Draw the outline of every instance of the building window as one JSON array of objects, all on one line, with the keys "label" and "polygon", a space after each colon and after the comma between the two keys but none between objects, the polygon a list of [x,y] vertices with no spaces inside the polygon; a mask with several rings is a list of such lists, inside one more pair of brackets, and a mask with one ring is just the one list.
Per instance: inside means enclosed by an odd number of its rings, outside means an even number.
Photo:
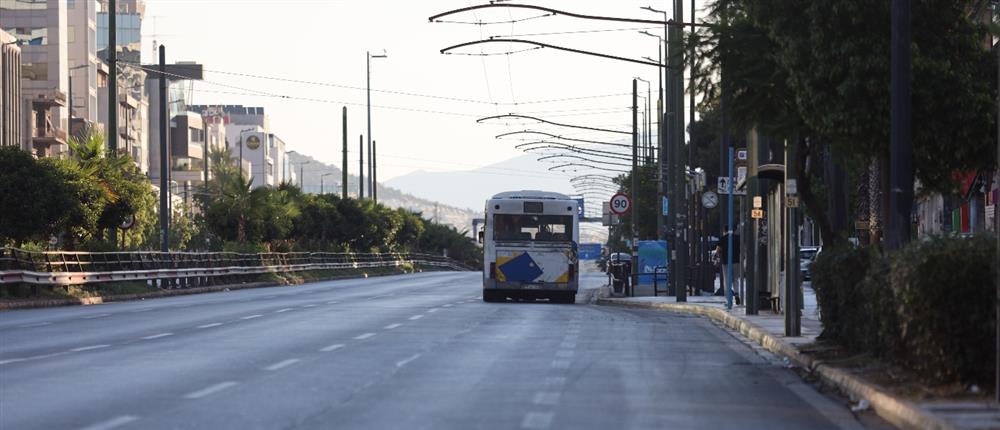
[{"label": "building window", "polygon": [[22,63],[21,68],[22,78],[27,80],[44,81],[48,80],[48,63]]},{"label": "building window", "polygon": [[46,0],[0,0],[0,10],[44,10],[47,8],[47,4]]},{"label": "building window", "polygon": [[75,39],[76,39],[75,35],[76,31],[75,30],[75,26],[70,25],[68,26],[67,27],[67,39],[68,43],[75,43]]},{"label": "building window", "polygon": [[48,45],[48,28],[44,27],[39,28],[15,27],[10,30],[13,30],[13,36],[26,45]]}]

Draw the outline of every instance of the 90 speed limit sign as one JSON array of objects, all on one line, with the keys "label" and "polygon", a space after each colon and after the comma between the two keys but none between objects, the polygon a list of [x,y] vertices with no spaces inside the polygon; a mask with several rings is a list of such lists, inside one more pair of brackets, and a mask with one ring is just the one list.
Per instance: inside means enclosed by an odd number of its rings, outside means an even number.
[{"label": "90 speed limit sign", "polygon": [[623,215],[629,212],[631,208],[631,200],[626,194],[622,193],[618,193],[613,195],[609,202],[610,210],[613,213],[617,215]]}]

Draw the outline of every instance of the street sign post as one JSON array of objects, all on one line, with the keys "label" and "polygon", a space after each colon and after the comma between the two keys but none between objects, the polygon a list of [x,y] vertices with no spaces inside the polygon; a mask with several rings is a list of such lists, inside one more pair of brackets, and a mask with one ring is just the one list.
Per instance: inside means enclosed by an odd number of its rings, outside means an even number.
[{"label": "street sign post", "polygon": [[629,212],[631,208],[632,203],[630,198],[625,194],[619,192],[613,196],[610,200],[609,204],[611,212],[617,215],[623,215]]}]

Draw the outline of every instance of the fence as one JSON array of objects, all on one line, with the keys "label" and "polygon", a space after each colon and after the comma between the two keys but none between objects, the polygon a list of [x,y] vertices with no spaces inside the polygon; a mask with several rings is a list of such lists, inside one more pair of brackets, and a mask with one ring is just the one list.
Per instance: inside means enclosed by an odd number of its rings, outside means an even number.
[{"label": "fence", "polygon": [[36,252],[4,247],[0,251],[0,285],[19,283],[42,285],[68,285],[137,280],[157,280],[180,281],[183,285],[210,283],[214,277],[314,270],[396,267],[406,264],[436,267],[462,271],[470,269],[458,262],[442,256],[417,253],[259,253],[255,254],[183,252]]}]

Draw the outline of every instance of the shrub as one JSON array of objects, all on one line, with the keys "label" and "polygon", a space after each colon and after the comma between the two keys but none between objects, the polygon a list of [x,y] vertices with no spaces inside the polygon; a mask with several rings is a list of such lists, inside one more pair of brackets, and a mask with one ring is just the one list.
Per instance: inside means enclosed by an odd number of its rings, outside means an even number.
[{"label": "shrub", "polygon": [[896,287],[899,300],[898,313],[900,335],[904,353],[898,359],[934,382],[959,381],[991,386],[994,369],[995,353],[996,248],[994,239],[986,237],[958,238],[941,238],[910,245],[894,255],[891,264],[891,282]]},{"label": "shrub", "polygon": [[992,386],[995,355],[996,248],[993,239],[986,237],[961,238],[937,237],[927,241],[913,243],[888,257],[871,248],[837,248],[824,250],[811,267],[823,325],[821,337],[836,342],[853,351],[873,354],[909,368],[933,383],[961,382]]}]

